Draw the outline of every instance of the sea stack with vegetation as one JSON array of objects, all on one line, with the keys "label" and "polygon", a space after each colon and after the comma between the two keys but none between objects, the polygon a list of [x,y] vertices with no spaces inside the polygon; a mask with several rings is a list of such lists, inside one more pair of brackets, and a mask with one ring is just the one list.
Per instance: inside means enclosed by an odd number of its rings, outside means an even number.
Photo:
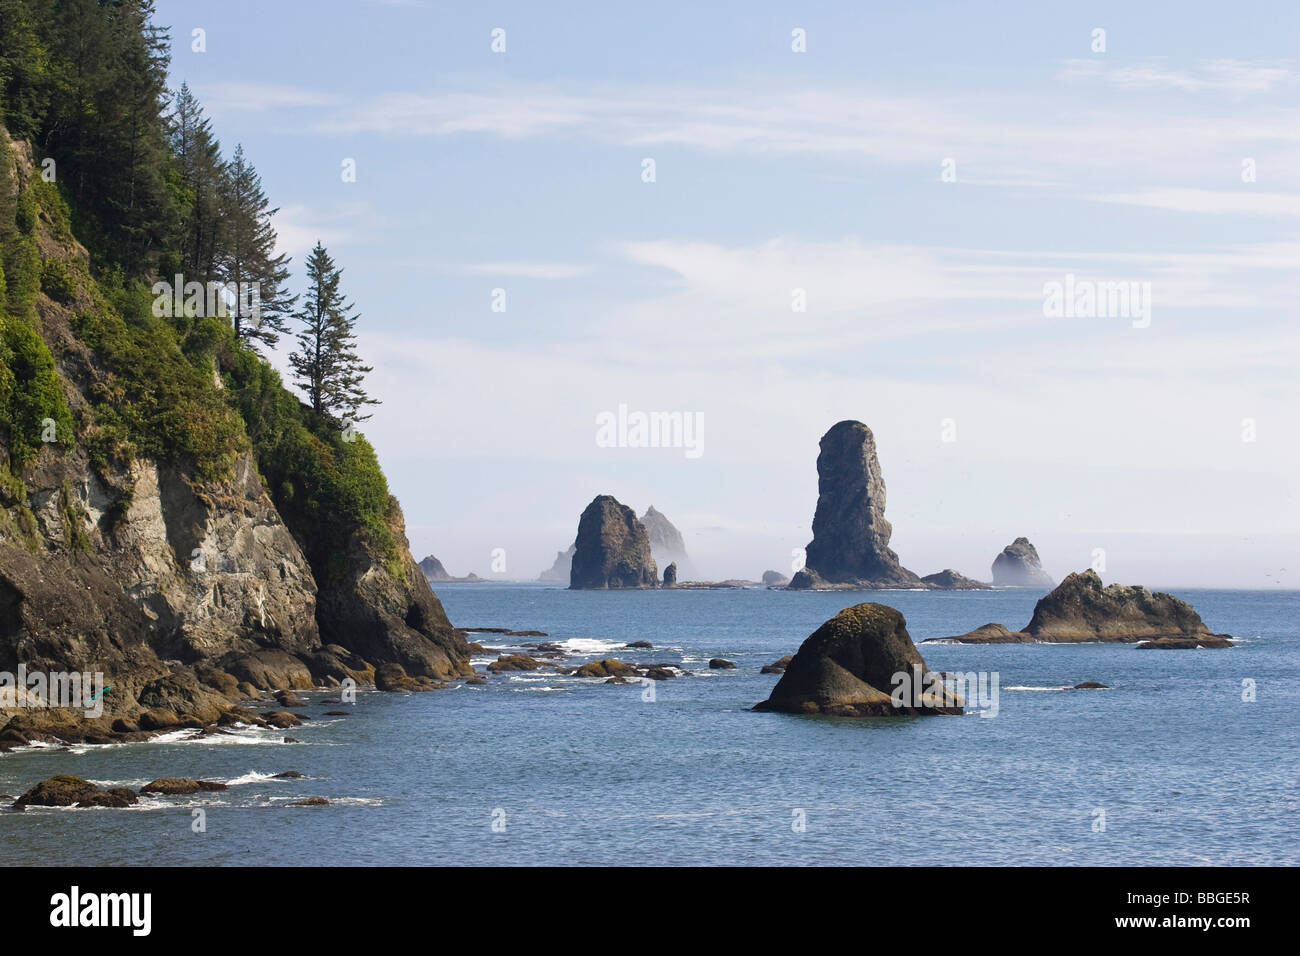
[{"label": "sea stack with vegetation", "polygon": [[[54,726],[64,739],[213,723],[249,691],[368,679],[378,664],[397,665],[414,678],[437,680],[469,674],[468,651],[409,552],[402,514],[369,443],[357,429],[373,405],[353,335],[360,317],[342,293],[341,270],[318,242],[294,288],[290,260],[277,252],[272,207],[243,149],[227,154],[190,90],[166,91],[167,50],[144,4],[69,4],[64,17],[39,16],[33,3],[6,3],[0,78],[0,664],[0,668],[105,674],[104,715],[92,723],[63,708],[0,713],[9,731],[33,737]],[[287,389],[264,353],[286,334],[297,342],[290,363],[303,400]]]}]

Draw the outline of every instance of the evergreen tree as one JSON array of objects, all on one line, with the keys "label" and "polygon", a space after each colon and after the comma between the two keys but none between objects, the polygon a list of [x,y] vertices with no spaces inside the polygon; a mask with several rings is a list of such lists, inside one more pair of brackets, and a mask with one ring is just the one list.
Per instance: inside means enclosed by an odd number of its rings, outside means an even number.
[{"label": "evergreen tree", "polygon": [[186,280],[204,282],[216,278],[221,251],[223,216],[221,204],[223,183],[227,175],[220,153],[220,148],[201,106],[186,84],[182,84],[175,97],[169,117],[169,134],[180,175],[179,203],[181,207],[179,246],[181,264]]},{"label": "evergreen tree", "polygon": [[341,272],[318,240],[307,261],[308,285],[302,308],[294,315],[305,326],[297,334],[299,348],[289,358],[295,377],[295,383],[308,397],[311,407],[317,412],[359,422],[370,418],[357,414],[362,407],[380,403],[367,395],[362,387],[364,376],[374,369],[362,365],[355,351],[354,325],[360,316],[352,313],[353,305],[344,298],[339,290]]},{"label": "evergreen tree", "polygon": [[233,325],[236,336],[254,346],[258,342],[274,347],[280,333],[288,333],[287,320],[298,297],[288,295],[286,284],[289,278],[288,255],[275,253],[277,235],[270,220],[278,210],[271,207],[262,189],[261,179],[239,145],[226,169],[222,192],[223,218],[226,225],[218,270],[220,279],[242,289],[242,283],[257,283],[260,316],[254,319],[235,310]]}]

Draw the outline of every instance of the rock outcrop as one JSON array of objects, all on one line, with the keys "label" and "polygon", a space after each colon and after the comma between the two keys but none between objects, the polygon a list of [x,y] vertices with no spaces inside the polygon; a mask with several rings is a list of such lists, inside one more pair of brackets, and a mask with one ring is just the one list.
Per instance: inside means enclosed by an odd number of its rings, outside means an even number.
[{"label": "rock outcrop", "polygon": [[764,572],[761,578],[761,582],[764,586],[771,587],[782,587],[789,584],[789,578],[777,571],[773,570],[769,570]]},{"label": "rock outcrop", "polygon": [[864,603],[844,609],[805,640],[791,660],[767,700],[756,706],[756,710],[841,716],[896,716],[906,714],[960,714],[965,702],[942,684],[937,674],[930,672],[908,633],[901,612],[877,603]]},{"label": "rock outcrop", "polygon": [[1145,587],[1114,584],[1105,587],[1096,572],[1090,569],[1068,575],[1056,588],[1037,602],[1031,620],[1022,631],[1013,632],[1000,624],[990,623],[966,634],[951,637],[930,639],[930,642],[963,643],[1139,643],[1138,647],[1161,649],[1224,648],[1234,646],[1229,635],[1212,634],[1190,604],[1166,593],[1148,591]]},{"label": "rock outcrop", "polygon": [[790,588],[814,588],[837,585],[858,588],[914,588],[923,586],[918,576],[900,565],[897,554],[888,547],[893,528],[885,518],[885,487],[872,432],[863,422],[842,421],[833,426],[821,439],[818,459],[819,495],[813,522],[813,540],[807,545],[805,567],[792,578]]},{"label": "rock outcrop", "polygon": [[997,587],[1016,587],[1051,588],[1054,583],[1051,577],[1042,569],[1039,556],[1033,544],[1026,537],[1018,537],[995,558],[991,569],[993,585]]},{"label": "rock outcrop", "polygon": [[428,555],[417,564],[430,583],[476,582],[485,580],[473,572],[463,577],[456,577],[451,575],[436,556]]},{"label": "rock outcrop", "polygon": [[922,583],[932,588],[948,590],[966,590],[989,589],[989,585],[967,577],[952,569],[943,569],[945,570],[921,578]]},{"label": "rock outcrop", "polygon": [[544,571],[539,575],[538,581],[569,583],[570,579],[572,559],[576,549],[576,545],[570,545],[567,550],[558,552],[551,568]]},{"label": "rock outcrop", "polygon": [[645,526],[650,543],[652,557],[660,567],[674,562],[678,567],[679,576],[686,581],[697,579],[697,574],[687,553],[683,537],[679,531],[666,516],[651,505],[640,519],[641,523]]},{"label": "rock outcrop", "polygon": [[673,587],[677,584],[678,569],[675,562],[670,564],[664,569],[663,578],[663,583],[665,587]]},{"label": "rock outcrop", "polygon": [[[26,225],[38,275],[57,278],[31,291],[27,318],[0,317],[0,326],[23,325],[27,354],[48,363],[45,400],[63,409],[55,437],[18,456],[19,433],[0,428],[0,671],[100,673],[106,685],[100,716],[87,716],[83,708],[10,706],[0,699],[0,728],[34,739],[82,740],[212,724],[251,691],[311,687],[318,678],[366,675],[377,662],[396,661],[415,673],[446,676],[469,673],[468,652],[409,553],[400,508],[391,496],[382,519],[391,537],[381,547],[372,531],[325,521],[311,487],[270,480],[244,427],[213,355],[183,353],[170,323],[142,315],[119,315],[92,276],[87,251],[74,239],[56,207],[38,198],[39,213]],[[13,213],[15,196],[44,196],[28,144],[12,141],[0,126],[0,215]],[[134,348],[159,358],[158,368],[177,378],[152,381],[144,396],[127,390],[122,353]],[[157,438],[167,429],[225,451],[197,463],[187,446],[176,450]],[[7,344],[0,347],[0,383],[31,371],[18,366]],[[274,504],[268,488],[303,504],[293,515]],[[0,222],[0,254],[11,252],[13,223]],[[129,337],[132,328],[150,330],[147,349]],[[257,400],[297,402],[268,388]],[[339,654],[358,666],[348,670]]]},{"label": "rock outcrop", "polygon": [[632,510],[609,495],[599,495],[589,504],[580,518],[570,578],[570,589],[654,588],[659,584],[657,566],[651,554],[647,532]]}]

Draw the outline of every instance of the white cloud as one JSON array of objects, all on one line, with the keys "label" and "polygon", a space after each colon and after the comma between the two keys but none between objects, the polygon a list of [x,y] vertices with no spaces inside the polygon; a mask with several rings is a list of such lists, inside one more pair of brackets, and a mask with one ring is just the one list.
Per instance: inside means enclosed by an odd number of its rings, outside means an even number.
[{"label": "white cloud", "polygon": [[1176,69],[1169,67],[1164,59],[1149,59],[1126,63],[1097,58],[1067,60],[1059,73],[1060,78],[1072,81],[1100,81],[1126,91],[1226,92],[1236,94],[1267,93],[1294,82],[1298,76],[1289,65],[1281,63],[1264,63],[1226,59],[1201,61],[1189,69]]},{"label": "white cloud", "polygon": [[240,82],[222,82],[201,85],[196,92],[208,112],[215,114],[221,113],[329,107],[336,106],[341,102],[341,98],[329,92],[281,85]]},{"label": "white cloud", "polygon": [[1247,184],[1242,189],[1233,191],[1189,188],[1150,189],[1134,192],[1104,194],[1090,197],[1103,202],[1135,205],[1184,212],[1288,218],[1300,216],[1300,193],[1284,193],[1257,191]]}]

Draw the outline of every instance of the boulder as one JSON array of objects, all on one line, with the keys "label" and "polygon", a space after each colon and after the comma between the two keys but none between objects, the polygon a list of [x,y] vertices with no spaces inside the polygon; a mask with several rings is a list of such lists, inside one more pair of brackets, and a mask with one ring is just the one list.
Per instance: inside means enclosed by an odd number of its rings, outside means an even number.
[{"label": "boulder", "polygon": [[[959,696],[944,688],[938,676],[930,672],[908,633],[903,615],[893,608],[874,603],[863,603],[842,610],[804,641],[766,701],[756,706],[756,710],[841,716],[895,716],[905,714],[960,714],[964,703]],[[901,695],[897,704],[892,696],[896,687],[908,688],[910,692]]]},{"label": "boulder", "polygon": [[28,806],[64,807],[76,805],[100,792],[100,787],[75,775],[58,775],[40,782],[21,795],[15,802],[14,807],[21,808]]},{"label": "boulder", "polygon": [[574,671],[574,676],[596,678],[624,677],[636,674],[636,668],[617,659],[602,659],[589,662],[581,666]]},{"label": "boulder", "polygon": [[1013,587],[1052,588],[1054,581],[1042,569],[1038,553],[1030,541],[1024,537],[1018,537],[995,558],[991,568],[993,585],[997,587]]},{"label": "boulder", "polygon": [[226,784],[218,782],[197,780],[190,778],[159,778],[141,788],[141,793],[165,795],[187,795],[200,792],[215,791],[223,791],[228,789]]},{"label": "boulder", "polygon": [[732,669],[736,668],[736,664],[730,660],[719,658],[714,658],[709,660],[708,665],[710,669]]},{"label": "boulder", "polygon": [[621,504],[611,496],[599,495],[590,503],[581,516],[571,569],[570,589],[654,588],[658,583],[657,567],[651,554],[647,532],[631,508]]},{"label": "boulder", "polygon": [[792,655],[787,655],[769,665],[764,665],[759,672],[765,674],[777,673],[779,674],[784,673],[793,658]]},{"label": "boulder", "polygon": [[503,654],[499,656],[497,660],[487,664],[487,671],[494,673],[513,671],[530,671],[539,669],[547,665],[543,662],[529,656],[521,654],[513,654],[507,655]]},{"label": "boulder", "polygon": [[886,499],[885,487],[872,431],[860,421],[840,421],[822,437],[817,462],[819,495],[813,522],[813,539],[807,547],[805,567],[791,580],[789,587],[802,589],[835,586],[859,588],[921,588],[920,578],[900,565],[897,554],[887,547],[893,530],[884,516]]}]

